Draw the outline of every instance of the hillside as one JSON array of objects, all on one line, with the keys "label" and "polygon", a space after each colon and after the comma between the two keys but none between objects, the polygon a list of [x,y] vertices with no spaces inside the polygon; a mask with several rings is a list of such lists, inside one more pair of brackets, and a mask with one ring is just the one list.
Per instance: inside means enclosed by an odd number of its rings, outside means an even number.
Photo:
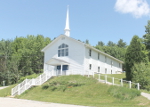
[{"label": "hillside", "polygon": [[[137,93],[137,89],[135,92],[135,90],[123,89],[115,87],[110,86],[105,84],[99,83],[98,82],[98,81],[92,78],[89,78],[77,75],[73,75],[69,76],[65,76],[55,77],[51,79],[47,82],[41,86],[32,88],[21,95],[19,96],[17,96],[17,98],[34,100],[41,101],[52,102],[56,103],[73,104],[77,105],[94,106],[99,106],[103,107],[116,106],[120,107],[121,106],[150,106],[150,102],[145,98],[141,96],[136,97],[130,100],[130,97],[132,97],[132,93]],[[115,89],[114,93],[117,93],[116,90],[120,90],[117,92],[122,92],[122,90],[124,91],[123,94],[123,95],[119,93],[118,95],[125,96],[122,98],[118,98],[109,93],[110,90],[114,91],[111,89]]]}]

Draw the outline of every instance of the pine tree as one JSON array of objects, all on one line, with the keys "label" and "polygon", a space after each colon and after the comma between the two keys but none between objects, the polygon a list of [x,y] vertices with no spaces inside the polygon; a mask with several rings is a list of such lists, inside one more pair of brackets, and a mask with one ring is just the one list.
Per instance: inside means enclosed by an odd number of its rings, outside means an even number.
[{"label": "pine tree", "polygon": [[133,77],[131,72],[131,68],[133,67],[135,63],[139,63],[143,62],[146,63],[148,62],[147,53],[145,49],[145,45],[142,44],[140,39],[136,34],[134,37],[133,35],[132,41],[131,41],[129,46],[128,47],[125,55],[125,59],[126,73],[126,79],[128,80],[132,80],[132,76]]}]

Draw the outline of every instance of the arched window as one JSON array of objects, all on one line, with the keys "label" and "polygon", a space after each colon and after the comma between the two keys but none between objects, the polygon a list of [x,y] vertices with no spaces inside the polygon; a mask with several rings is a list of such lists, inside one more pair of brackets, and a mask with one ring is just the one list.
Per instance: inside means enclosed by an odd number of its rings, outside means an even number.
[{"label": "arched window", "polygon": [[68,48],[69,46],[63,43],[63,44],[58,47],[58,57],[68,56],[69,52],[68,53]]}]

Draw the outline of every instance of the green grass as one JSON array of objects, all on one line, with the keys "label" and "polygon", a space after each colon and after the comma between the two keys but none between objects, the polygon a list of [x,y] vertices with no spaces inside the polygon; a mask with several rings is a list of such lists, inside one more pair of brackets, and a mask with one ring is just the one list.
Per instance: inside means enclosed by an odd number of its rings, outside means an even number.
[{"label": "green grass", "polygon": [[[0,97],[12,96],[11,95],[11,89],[15,87],[15,86],[19,84],[14,84],[12,85],[11,85],[4,89],[0,90]],[[27,78],[28,79],[30,79],[38,77],[41,73],[39,74],[34,74],[23,77],[22,76],[18,82],[19,83],[23,81]],[[2,87],[1,85],[0,87]]]},{"label": "green grass", "polygon": [[11,85],[6,88],[0,90],[0,97],[4,97],[11,96],[11,89],[17,85],[15,84],[13,85]]},{"label": "green grass", "polygon": [[[106,84],[98,83],[96,79],[90,78],[85,77],[77,75],[73,75],[69,76],[65,76],[57,77],[51,79],[47,82],[41,86],[37,87],[34,87],[27,91],[22,94],[23,95],[17,96],[17,98],[33,100],[41,101],[58,103],[71,104],[88,106],[105,107],[117,107],[138,106],[146,106],[144,107],[150,106],[150,101],[145,98],[141,96],[136,97],[130,100],[122,100],[111,95],[108,91],[109,90],[111,86]],[[73,87],[75,86],[69,87],[67,84],[64,92],[60,87],[60,86],[65,85],[61,83],[65,81],[67,83],[74,83],[83,84]],[[51,87],[51,84],[55,84],[56,90],[51,90],[50,85]],[[48,88],[43,88],[45,85],[49,86]]]}]

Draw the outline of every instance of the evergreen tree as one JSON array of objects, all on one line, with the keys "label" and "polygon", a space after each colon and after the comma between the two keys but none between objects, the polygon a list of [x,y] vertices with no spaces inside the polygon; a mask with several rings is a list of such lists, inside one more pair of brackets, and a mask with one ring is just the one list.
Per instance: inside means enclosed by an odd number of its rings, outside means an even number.
[{"label": "evergreen tree", "polygon": [[148,53],[149,59],[150,62],[150,20],[149,20],[147,25],[145,27],[146,31],[145,29],[146,34],[142,37],[144,38],[143,43],[145,44],[147,51],[148,49],[149,55]]},{"label": "evergreen tree", "polygon": [[99,41],[98,44],[100,46],[104,46],[105,44],[101,41]]},{"label": "evergreen tree", "polygon": [[125,60],[126,72],[126,79],[128,80],[132,80],[133,74],[132,76],[131,69],[133,67],[135,63],[140,63],[142,62],[147,63],[148,61],[147,54],[145,50],[145,44],[144,46],[141,42],[141,39],[136,35],[134,36],[133,37],[130,43],[130,44],[127,49],[125,56]]},{"label": "evergreen tree", "polygon": [[120,39],[117,44],[117,46],[123,48],[121,47],[125,48],[126,46],[126,42],[123,42],[123,39]]},{"label": "evergreen tree", "polygon": [[137,63],[139,64],[134,64],[134,66],[132,68],[132,74],[133,76],[132,81],[136,83],[139,83],[140,85],[140,89],[148,89],[146,90],[150,91],[150,72],[149,74],[150,68],[150,62],[149,64],[141,63]]},{"label": "evergreen tree", "polygon": [[112,46],[116,46],[116,44],[111,41],[110,40],[107,44],[107,46],[114,47]]},{"label": "evergreen tree", "polygon": [[89,40],[87,38],[85,42],[87,44],[89,44]]}]

